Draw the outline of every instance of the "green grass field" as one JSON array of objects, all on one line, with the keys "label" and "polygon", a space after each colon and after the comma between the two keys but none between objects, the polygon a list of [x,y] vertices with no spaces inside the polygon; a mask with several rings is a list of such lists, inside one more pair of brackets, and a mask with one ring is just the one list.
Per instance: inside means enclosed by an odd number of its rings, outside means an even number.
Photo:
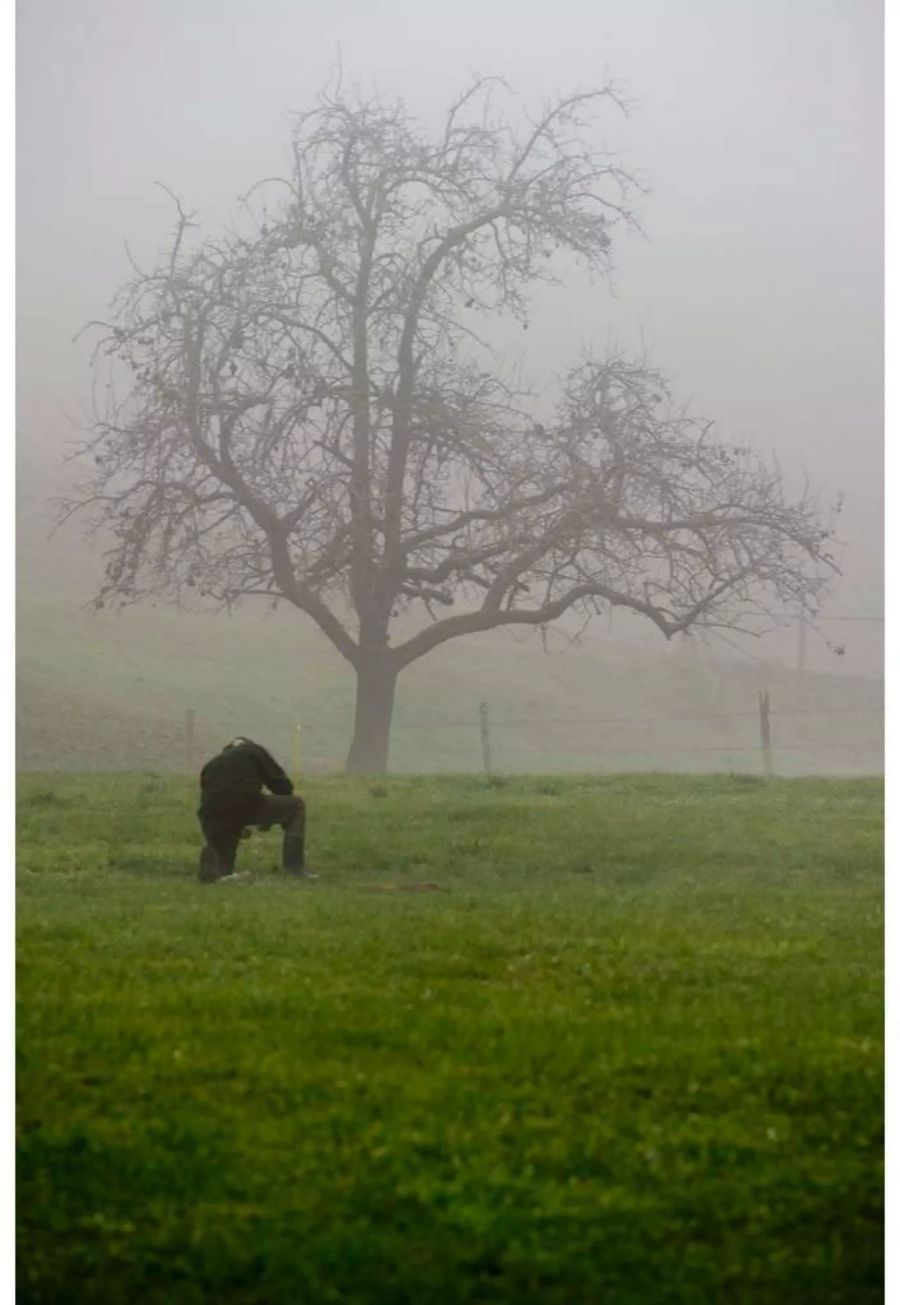
[{"label": "green grass field", "polygon": [[[516,779],[492,788],[473,778],[315,781],[308,786],[311,860],[325,877],[311,888],[273,874],[278,844],[273,833],[241,845],[250,880],[208,887],[194,879],[198,843],[192,784],[178,777],[33,775],[20,780],[18,901],[19,1295],[20,1302],[252,1302],[261,1305],[489,1305],[614,1305],[729,1301],[851,1305],[882,1300],[882,792],[879,780],[756,780],[745,776]],[[441,891],[403,891],[428,881]]]}]

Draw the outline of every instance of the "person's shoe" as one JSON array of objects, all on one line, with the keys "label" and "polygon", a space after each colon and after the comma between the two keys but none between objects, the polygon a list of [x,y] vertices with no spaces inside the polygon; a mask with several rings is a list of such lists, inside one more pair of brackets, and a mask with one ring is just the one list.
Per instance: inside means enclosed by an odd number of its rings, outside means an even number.
[{"label": "person's shoe", "polygon": [[285,867],[285,874],[291,878],[312,882],[320,879],[319,875],[305,868],[289,868]]}]

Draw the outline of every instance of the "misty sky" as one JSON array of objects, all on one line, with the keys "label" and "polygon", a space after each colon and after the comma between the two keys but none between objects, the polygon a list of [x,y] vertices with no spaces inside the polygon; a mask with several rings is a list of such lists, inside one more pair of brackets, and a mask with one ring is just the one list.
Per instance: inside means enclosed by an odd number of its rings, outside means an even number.
[{"label": "misty sky", "polygon": [[805,468],[827,496],[844,489],[845,582],[832,605],[835,611],[881,612],[882,546],[882,16],[874,0],[606,0],[459,0],[439,5],[413,0],[334,0],[327,6],[310,0],[152,0],[28,0],[18,5],[18,307],[19,455],[23,488],[34,487],[36,470],[70,433],[61,410],[75,411],[89,390],[85,351],[70,341],[85,319],[101,314],[128,271],[123,238],[139,256],[151,256],[168,237],[172,209],[153,181],[168,183],[203,218],[223,217],[248,183],[285,168],[288,111],[309,106],[340,52],[347,80],[401,94],[426,119],[444,107],[473,71],[506,76],[526,102],[598,83],[608,74],[623,83],[635,106],[628,120],[610,111],[602,135],[652,186],[641,210],[647,240],[625,236],[616,250],[616,299],[599,286],[549,298],[528,339],[535,370],[561,369],[584,342],[646,342],[681,394],[718,423],[722,434],[775,452],[791,475]]}]

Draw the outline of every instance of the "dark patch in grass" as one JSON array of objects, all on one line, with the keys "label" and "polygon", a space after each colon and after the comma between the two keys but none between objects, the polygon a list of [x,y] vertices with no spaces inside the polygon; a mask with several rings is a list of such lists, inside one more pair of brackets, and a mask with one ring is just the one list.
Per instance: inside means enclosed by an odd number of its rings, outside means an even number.
[{"label": "dark patch in grass", "polygon": [[564,791],[564,785],[560,781],[551,779],[541,780],[536,782],[533,791],[540,796],[551,796],[556,797],[561,796]]},{"label": "dark patch in grass", "polygon": [[662,867],[656,862],[627,862],[621,863],[613,863],[604,868],[603,875],[604,881],[612,887],[631,888],[645,887],[655,880],[661,873]]},{"label": "dark patch in grass", "polygon": [[445,892],[449,890],[433,881],[414,883],[370,884],[358,886],[359,891],[374,893],[392,893],[403,892],[424,893]]},{"label": "dark patch in grass", "polygon": [[39,809],[60,808],[70,804],[71,800],[61,796],[53,790],[41,790],[28,795],[22,800],[24,806]]},{"label": "dark patch in grass", "polygon": [[127,855],[113,859],[110,863],[110,871],[140,878],[159,879],[177,879],[186,880],[196,876],[196,867],[186,861]]}]

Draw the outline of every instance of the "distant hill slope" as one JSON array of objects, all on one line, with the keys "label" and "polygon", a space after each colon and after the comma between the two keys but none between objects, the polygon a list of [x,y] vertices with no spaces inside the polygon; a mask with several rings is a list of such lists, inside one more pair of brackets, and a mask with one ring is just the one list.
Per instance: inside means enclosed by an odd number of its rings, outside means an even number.
[{"label": "distant hill slope", "polygon": [[[882,771],[882,686],[879,681],[843,676],[802,675],[775,665],[713,661],[682,647],[634,645],[597,634],[547,656],[536,637],[501,631],[449,644],[413,667],[400,680],[390,767],[397,771],[469,771],[481,767],[478,702],[489,703],[494,763],[500,771],[586,771],[633,769],[760,771],[757,689],[770,689],[776,765],[782,774],[876,773]],[[93,615],[60,597],[39,599],[23,594],[18,605],[18,763],[21,769],[86,768],[177,770],[186,769],[185,711],[195,712],[197,754],[206,753],[237,732],[260,737],[286,760],[291,757],[295,724],[302,725],[302,767],[317,771],[339,769],[349,743],[353,706],[353,675],[318,632],[301,619],[204,617],[143,608],[116,617]]]}]

